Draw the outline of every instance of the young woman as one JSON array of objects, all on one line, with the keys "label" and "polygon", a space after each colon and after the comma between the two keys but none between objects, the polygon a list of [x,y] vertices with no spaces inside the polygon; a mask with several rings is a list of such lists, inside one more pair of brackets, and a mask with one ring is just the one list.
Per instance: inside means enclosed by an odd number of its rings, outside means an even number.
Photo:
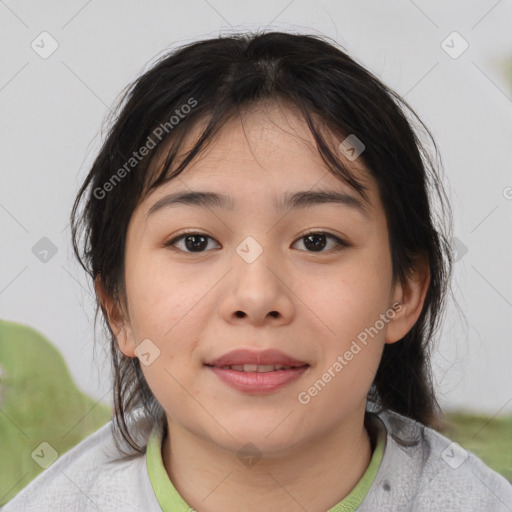
[{"label": "young woman", "polygon": [[438,412],[430,374],[429,347],[439,326],[450,278],[450,212],[435,165],[419,138],[429,133],[402,99],[330,41],[318,37],[272,32],[224,37],[189,44],[165,56],[130,87],[103,146],[78,195],[72,215],[75,251],[93,280],[110,339],[113,365],[115,410],[114,420],[64,455],[8,504],[5,512],[22,510],[309,511],[511,511],[512,493],[509,483],[474,456],[430,428]]}]

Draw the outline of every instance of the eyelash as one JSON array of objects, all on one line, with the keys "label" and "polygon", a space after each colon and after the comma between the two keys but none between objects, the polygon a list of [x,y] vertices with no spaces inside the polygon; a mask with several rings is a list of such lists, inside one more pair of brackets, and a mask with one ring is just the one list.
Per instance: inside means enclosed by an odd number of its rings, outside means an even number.
[{"label": "eyelash", "polygon": [[[306,233],[297,239],[294,243],[311,235],[322,235],[335,241],[337,246],[326,251],[325,250],[319,251],[304,251],[313,254],[319,254],[339,251],[351,245],[338,237],[330,233],[321,231],[312,231],[307,233]],[[203,233],[195,231],[187,231],[172,239],[165,243],[165,247],[171,247],[179,241],[191,235],[201,236],[211,240],[215,240],[211,237]],[[199,251],[195,252],[193,251],[183,250],[181,251],[190,254],[200,254],[208,251]]]}]

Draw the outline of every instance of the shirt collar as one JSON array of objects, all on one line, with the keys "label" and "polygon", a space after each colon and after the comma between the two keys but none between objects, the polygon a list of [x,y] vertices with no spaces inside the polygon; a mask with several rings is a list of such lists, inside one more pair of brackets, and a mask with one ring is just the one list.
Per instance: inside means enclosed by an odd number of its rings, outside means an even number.
[{"label": "shirt collar", "polygon": [[[163,512],[190,512],[193,508],[185,502],[174,486],[168,475],[163,462],[161,450],[162,450],[163,430],[161,426],[155,425],[152,430],[148,441],[146,453],[146,465],[153,490]],[[348,495],[340,502],[327,512],[351,512],[356,511],[366,497],[375,479],[383,457],[386,440],[386,430],[383,424],[374,414],[376,420],[377,432],[376,445],[369,464],[364,474]]]}]

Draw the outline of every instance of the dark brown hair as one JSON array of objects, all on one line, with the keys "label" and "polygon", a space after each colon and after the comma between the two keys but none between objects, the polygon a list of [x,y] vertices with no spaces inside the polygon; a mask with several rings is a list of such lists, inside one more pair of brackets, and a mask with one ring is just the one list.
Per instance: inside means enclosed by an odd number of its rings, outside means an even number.
[{"label": "dark brown hair", "polygon": [[[332,134],[340,141],[353,134],[366,145],[361,159],[377,183],[387,218],[394,278],[403,282],[420,257],[429,261],[430,283],[421,315],[411,330],[398,342],[385,345],[383,356],[368,397],[371,403],[382,409],[391,409],[427,425],[432,422],[437,406],[432,381],[429,355],[431,341],[440,325],[452,266],[450,246],[451,212],[439,175],[440,159],[436,162],[425,148],[427,143],[439,158],[437,147],[428,129],[403,99],[331,41],[323,37],[276,32],[231,35],[192,43],[167,53],[127,89],[114,113],[109,133],[78,194],[71,215],[73,246],[80,263],[93,279],[100,277],[105,291],[119,306],[126,303],[124,267],[126,233],[134,208],[155,188],[176,176],[211,142],[225,123],[244,108],[263,102],[288,102],[299,110],[314,137],[318,151],[330,171],[364,196],[365,187],[355,179],[339,157],[339,150],[332,145]],[[138,358],[128,358],[119,350],[116,339],[106,320],[106,311],[102,309],[105,328],[110,340],[114,380],[114,424],[131,448],[141,452],[145,449],[130,430],[127,417],[136,410],[152,424],[165,421],[164,411],[147,385]],[[199,139],[172,173],[171,166],[175,163],[184,137],[199,122],[205,123]],[[156,163],[162,156],[166,162],[156,170]]]}]

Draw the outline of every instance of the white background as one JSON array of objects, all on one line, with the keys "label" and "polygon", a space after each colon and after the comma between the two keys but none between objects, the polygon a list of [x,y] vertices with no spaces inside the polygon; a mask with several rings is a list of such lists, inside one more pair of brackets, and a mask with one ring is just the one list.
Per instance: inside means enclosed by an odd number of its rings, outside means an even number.
[{"label": "white background", "polygon": [[[484,411],[492,415],[512,412],[512,343],[511,200],[506,197],[512,185],[511,163],[512,143],[512,1],[352,1],[260,0],[256,2],[219,0],[163,1],[1,1],[0,6],[0,318],[30,325],[48,337],[62,352],[79,386],[95,398],[110,404],[110,368],[101,336],[94,356],[92,289],[71,253],[68,221],[73,199],[101,141],[100,125],[118,95],[163,49],[232,31],[269,28],[328,35],[338,41],[355,58],[407,99],[433,132],[440,147],[455,215],[455,236],[468,250],[455,267],[454,291],[461,310],[451,306],[436,352],[434,363],[440,401],[447,408],[464,408]],[[441,48],[441,42],[455,30],[469,43],[469,48],[455,60]],[[45,30],[59,43],[56,51],[45,60],[30,47]],[[45,264],[35,257],[31,248],[44,236],[57,245],[58,253]]]}]

